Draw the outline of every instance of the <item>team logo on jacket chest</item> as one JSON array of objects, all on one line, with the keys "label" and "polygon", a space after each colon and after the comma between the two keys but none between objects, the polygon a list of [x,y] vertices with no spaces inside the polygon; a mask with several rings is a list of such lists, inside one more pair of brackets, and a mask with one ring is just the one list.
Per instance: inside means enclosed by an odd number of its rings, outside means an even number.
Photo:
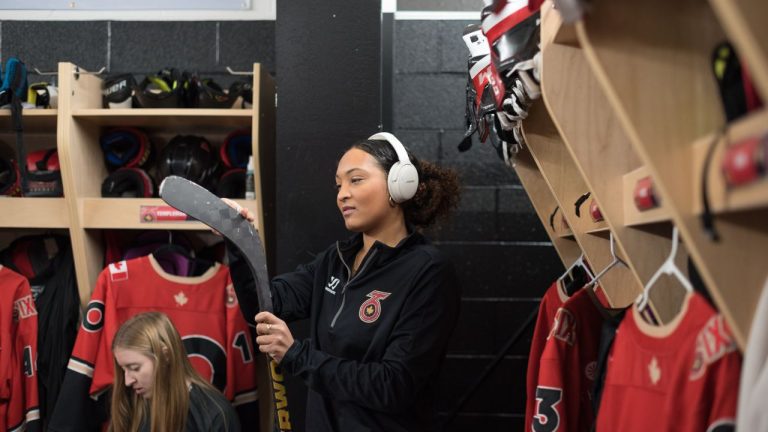
[{"label": "team logo on jacket chest", "polygon": [[359,311],[359,316],[360,320],[366,323],[373,323],[378,319],[381,313],[381,301],[392,295],[389,293],[375,290],[366,295],[370,298],[361,304]]}]

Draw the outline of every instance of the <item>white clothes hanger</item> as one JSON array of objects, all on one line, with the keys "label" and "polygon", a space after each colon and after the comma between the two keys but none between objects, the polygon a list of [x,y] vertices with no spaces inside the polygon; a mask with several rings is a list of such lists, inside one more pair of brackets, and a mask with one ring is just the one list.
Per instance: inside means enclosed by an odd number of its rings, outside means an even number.
[{"label": "white clothes hanger", "polygon": [[559,281],[563,281],[577,266],[581,266],[589,277],[591,279],[595,278],[586,263],[585,259],[585,255],[582,253],[569,267],[558,279]]},{"label": "white clothes hanger", "polygon": [[672,233],[672,246],[670,254],[657,271],[646,284],[642,292],[638,297],[636,301],[637,310],[641,311],[647,306],[649,298],[649,291],[663,274],[674,276],[686,290],[690,295],[694,290],[692,285],[675,263],[675,258],[677,253],[679,233],[678,228],[675,226]]},{"label": "white clothes hanger", "polygon": [[593,277],[592,281],[585,285],[585,288],[590,287],[594,287],[603,275],[617,264],[621,263],[622,265],[626,266],[626,264],[616,255],[615,250],[615,245],[614,236],[612,232],[610,232],[610,252],[612,256],[613,260],[602,270]]}]

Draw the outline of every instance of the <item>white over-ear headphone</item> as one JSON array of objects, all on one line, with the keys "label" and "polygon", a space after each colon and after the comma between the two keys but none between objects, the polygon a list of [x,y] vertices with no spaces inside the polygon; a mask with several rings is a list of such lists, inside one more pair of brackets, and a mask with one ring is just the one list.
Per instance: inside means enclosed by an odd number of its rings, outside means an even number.
[{"label": "white over-ear headphone", "polygon": [[387,180],[389,193],[393,201],[400,203],[404,202],[412,198],[416,193],[419,182],[418,173],[415,166],[411,162],[408,157],[406,149],[403,145],[393,134],[385,132],[380,132],[369,137],[369,140],[386,140],[394,149],[398,157],[398,161],[393,164],[389,171]]}]

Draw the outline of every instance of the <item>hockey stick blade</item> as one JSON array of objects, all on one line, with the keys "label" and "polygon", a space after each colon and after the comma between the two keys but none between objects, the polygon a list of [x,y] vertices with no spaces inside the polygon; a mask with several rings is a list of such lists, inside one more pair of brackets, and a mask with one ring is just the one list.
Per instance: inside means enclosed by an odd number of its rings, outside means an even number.
[{"label": "hockey stick blade", "polygon": [[[262,311],[273,312],[271,295],[265,256],[258,230],[235,210],[209,191],[193,182],[178,176],[168,176],[162,182],[159,189],[160,197],[171,206],[217,231],[235,245],[244,256],[255,279],[259,306]],[[282,373],[279,366],[273,359],[269,358],[269,371],[275,407],[276,425],[280,431],[291,430],[286,390]]]},{"label": "hockey stick blade", "polygon": [[217,231],[237,247],[245,258],[256,281],[257,295],[261,311],[273,312],[271,295],[265,257],[258,231],[251,223],[237,213],[237,211],[206,189],[189,180],[176,176],[167,176],[160,185],[160,197],[168,204]]}]

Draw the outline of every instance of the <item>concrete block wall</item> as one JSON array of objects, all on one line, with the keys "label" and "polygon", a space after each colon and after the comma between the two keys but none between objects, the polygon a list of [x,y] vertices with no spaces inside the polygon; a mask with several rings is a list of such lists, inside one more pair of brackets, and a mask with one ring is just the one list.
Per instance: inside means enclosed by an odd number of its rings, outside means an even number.
[{"label": "concrete block wall", "polygon": [[[480,143],[476,138],[470,151],[461,154],[456,148],[463,136],[467,51],[461,37],[463,29],[471,21],[449,20],[396,20],[394,26],[393,47],[393,121],[395,133],[417,156],[457,170],[465,186],[460,207],[448,225],[431,233],[431,238],[455,261],[463,288],[462,310],[443,369],[439,405],[442,420],[512,335],[535,308],[549,283],[561,273],[562,266],[515,173],[502,162],[489,142]],[[446,430],[453,431],[486,430],[523,430],[527,358],[532,332],[530,327]],[[425,5],[404,5],[416,9]]]},{"label": "concrete block wall", "polygon": [[51,80],[51,77],[40,77],[33,73],[33,67],[45,72],[57,71],[58,62],[69,61],[91,72],[106,67],[105,73],[133,73],[138,82],[147,74],[156,72],[167,66],[199,73],[225,85],[236,79],[225,70],[227,66],[239,71],[251,71],[253,62],[263,63],[270,72],[275,73],[275,21],[192,21],[179,22],[125,21],[0,21],[0,58],[4,63],[10,56],[16,56],[26,63],[31,73],[29,81]]}]

